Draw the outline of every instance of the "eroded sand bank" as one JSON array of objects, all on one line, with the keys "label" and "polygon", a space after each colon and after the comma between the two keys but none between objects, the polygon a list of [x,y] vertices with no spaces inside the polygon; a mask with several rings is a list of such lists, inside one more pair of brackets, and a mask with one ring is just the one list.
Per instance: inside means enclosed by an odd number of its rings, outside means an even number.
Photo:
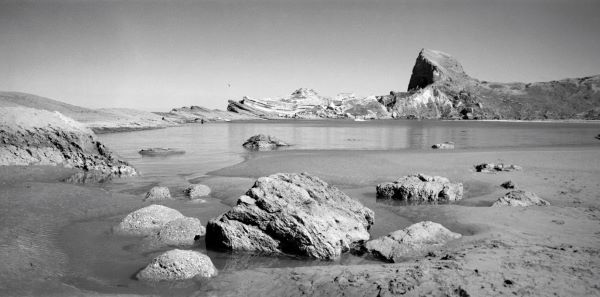
[{"label": "eroded sand bank", "polygon": [[[375,211],[376,217],[371,237],[376,237],[404,227],[415,221],[429,219],[440,223],[466,236],[430,255],[395,264],[334,265],[288,268],[248,268],[248,264],[239,269],[225,269],[215,278],[194,286],[194,290],[173,291],[179,295],[258,296],[342,295],[355,296],[445,294],[458,296],[517,295],[543,296],[556,294],[560,296],[591,296],[600,294],[600,172],[600,151],[595,147],[566,147],[500,151],[462,150],[438,152],[400,151],[290,151],[261,153],[240,164],[214,172],[212,176],[198,179],[213,188],[214,193],[206,205],[210,210],[200,211],[200,206],[188,211],[200,214],[203,224],[207,218],[224,210],[249,187],[252,178],[278,172],[310,172],[337,186]],[[0,295],[89,295],[96,291],[113,294],[119,293],[168,294],[169,290],[148,288],[143,285],[121,288],[107,281],[104,289],[100,280],[95,286],[81,287],[72,280],[75,274],[85,274],[83,270],[73,270],[71,261],[85,261],[73,258],[73,252],[61,245],[61,231],[79,221],[89,222],[95,218],[116,217],[144,205],[138,196],[107,191],[98,186],[83,186],[56,182],[72,171],[51,167],[0,167],[1,239]],[[466,184],[466,199],[456,204],[406,206],[380,202],[374,198],[375,184],[415,172],[445,176]],[[498,186],[510,178],[519,188],[532,191],[552,203],[551,207],[507,208],[490,208],[491,203],[507,191]],[[472,166],[477,163],[499,161],[523,166],[523,171],[493,174],[475,173]],[[187,209],[189,205],[173,204],[173,208]]]}]

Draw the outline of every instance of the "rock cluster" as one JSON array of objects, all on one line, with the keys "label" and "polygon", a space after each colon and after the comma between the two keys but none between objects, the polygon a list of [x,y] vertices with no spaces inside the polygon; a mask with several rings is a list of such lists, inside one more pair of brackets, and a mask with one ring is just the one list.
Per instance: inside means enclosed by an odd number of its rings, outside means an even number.
[{"label": "rock cluster", "polygon": [[401,177],[397,181],[379,184],[376,188],[377,199],[392,199],[413,202],[426,202],[449,201],[454,201],[462,199],[463,193],[463,187],[462,183],[451,183],[448,178],[437,176],[430,176],[422,174],[415,174],[407,176]]},{"label": "rock cluster", "polygon": [[267,150],[272,150],[282,146],[290,146],[286,143],[273,136],[261,134],[257,135],[253,136],[244,142],[243,147],[252,150],[260,150],[258,151]]},{"label": "rock cluster", "polygon": [[174,148],[148,148],[146,149],[141,149],[138,153],[144,156],[165,156],[181,154],[185,154],[185,150]]},{"label": "rock cluster", "polygon": [[454,142],[446,142],[442,143],[435,144],[431,147],[434,149],[454,149],[455,147],[455,146]]},{"label": "rock cluster", "polygon": [[338,189],[315,177],[307,174],[279,173],[269,176],[259,178],[247,193],[239,198],[238,203],[231,210],[208,222],[207,226],[206,243],[208,247],[229,250],[241,250],[272,253],[285,253],[323,259],[335,259],[357,242],[369,240],[368,230],[373,223],[374,213],[359,202],[352,199]]},{"label": "rock cluster", "polygon": [[217,270],[209,257],[197,251],[184,250],[175,249],[166,252],[153,259],[151,263],[139,272],[137,273],[136,278],[140,280],[148,281],[179,280],[184,280],[196,277],[204,277],[208,278],[217,275]]},{"label": "rock cluster", "polygon": [[496,172],[500,172],[504,171],[505,172],[518,171],[522,170],[522,167],[516,165],[499,163],[498,164],[492,163],[482,163],[474,166],[476,171],[479,172],[489,173]]},{"label": "rock cluster", "polygon": [[509,192],[499,199],[493,203],[493,206],[514,206],[518,207],[537,206],[547,206],[551,204],[543,199],[537,196],[535,193],[527,191],[519,190],[514,190]]},{"label": "rock cluster", "polygon": [[78,168],[88,171],[96,171],[108,175],[124,176],[137,175],[136,170],[125,162],[120,160],[101,143],[97,141],[93,132],[79,123],[61,114],[61,113],[22,107],[2,107],[0,111],[0,165],[60,165]]},{"label": "rock cluster", "polygon": [[404,257],[417,255],[426,253],[432,249],[437,248],[445,244],[449,241],[456,239],[461,238],[461,234],[455,233],[449,230],[440,224],[429,221],[424,221],[412,225],[404,229],[393,232],[387,235],[374,240],[369,241],[364,245],[367,251],[377,257],[392,262],[400,261]]},{"label": "rock cluster", "polygon": [[146,194],[144,200],[145,201],[159,201],[172,199],[170,192],[168,187],[160,186],[156,186],[152,188]]}]

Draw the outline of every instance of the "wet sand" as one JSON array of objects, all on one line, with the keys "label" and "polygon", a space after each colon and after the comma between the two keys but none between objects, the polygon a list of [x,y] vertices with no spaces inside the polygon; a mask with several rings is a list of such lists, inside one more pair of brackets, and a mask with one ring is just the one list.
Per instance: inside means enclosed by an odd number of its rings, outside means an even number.
[{"label": "wet sand", "polygon": [[[347,257],[342,262],[322,263],[312,261],[208,252],[221,270],[219,276],[208,281],[196,281],[184,286],[169,285],[151,287],[128,277],[150,260],[157,251],[143,252],[136,238],[119,238],[109,233],[111,225],[130,211],[146,205],[137,193],[143,190],[111,192],[100,186],[78,185],[58,182],[74,171],[55,167],[0,167],[0,261],[0,296],[44,295],[143,294],[175,295],[256,296],[342,295],[355,296],[445,294],[453,296],[524,295],[592,296],[600,293],[600,151],[597,146],[540,148],[494,150],[416,151],[279,151],[257,154],[244,162],[192,180],[210,185],[214,191],[205,203],[193,204],[184,200],[176,200],[165,205],[200,218],[203,223],[229,208],[241,194],[247,190],[255,178],[277,172],[307,172],[321,177],[374,210],[377,216],[370,235],[377,237],[424,219],[438,222],[465,236],[431,255],[394,264],[377,263],[369,259]],[[467,197],[458,203],[441,205],[398,205],[375,200],[375,185],[414,172],[445,176],[465,183]],[[491,203],[507,191],[498,186],[510,178],[519,188],[532,191],[552,203],[551,207],[507,208],[490,208]],[[499,161],[523,166],[524,171],[492,174],[473,172],[473,164]]]}]

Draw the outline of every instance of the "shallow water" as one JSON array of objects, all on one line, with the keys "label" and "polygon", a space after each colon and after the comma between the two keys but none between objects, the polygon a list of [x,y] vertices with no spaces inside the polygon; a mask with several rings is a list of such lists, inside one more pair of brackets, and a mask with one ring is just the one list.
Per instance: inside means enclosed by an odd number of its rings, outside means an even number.
[{"label": "shallow water", "polygon": [[[379,121],[363,122],[341,121],[253,121],[192,125],[163,129],[99,135],[102,141],[141,171],[141,177],[114,180],[99,186],[112,190],[142,197],[149,187],[158,184],[169,186],[173,196],[180,199],[165,204],[189,216],[197,217],[204,223],[228,209],[255,181],[247,176],[214,176],[207,173],[248,160],[265,155],[261,152],[248,152],[241,145],[244,140],[257,133],[270,134],[295,145],[281,150],[310,154],[315,150],[363,150],[430,151],[431,144],[454,140],[458,151],[498,148],[550,147],[555,146],[597,146],[600,142],[593,137],[598,134],[599,124],[410,121]],[[163,250],[149,250],[144,247],[141,238],[112,235],[111,229],[126,213],[119,215],[72,223],[63,230],[58,240],[69,257],[70,272],[64,278],[69,283],[81,288],[102,292],[123,293],[150,293],[164,295],[186,295],[201,288],[206,280],[197,280],[180,283],[165,283],[154,286],[134,280],[134,275]],[[375,199],[373,180],[362,176],[386,164],[373,163],[369,158],[371,170],[357,173],[354,179],[345,178],[353,167],[345,167],[343,163],[335,161],[310,164],[311,170],[318,171],[336,172],[338,185],[347,194],[375,211],[377,221],[370,231],[373,239],[425,219],[439,222],[453,231],[468,235],[474,234],[473,226],[464,226],[445,216],[443,210],[446,205],[406,206]],[[227,253],[207,250],[201,239],[193,248],[209,255],[221,273],[259,267],[283,267],[338,264],[349,265],[373,263],[373,258],[345,255],[339,261],[318,261],[300,258],[264,256],[241,253]],[[492,192],[492,185],[476,180],[465,180],[465,199],[455,204],[470,206],[489,206],[489,201],[469,200]],[[191,182],[208,184],[213,192],[201,203],[193,203],[183,198],[183,188]],[[138,150],[149,147],[172,147],[184,149],[186,154],[164,157],[145,157],[138,154]],[[343,158],[352,160],[353,154],[346,154]],[[302,170],[302,164],[294,164]],[[338,153],[333,153],[328,158],[332,158]]]}]

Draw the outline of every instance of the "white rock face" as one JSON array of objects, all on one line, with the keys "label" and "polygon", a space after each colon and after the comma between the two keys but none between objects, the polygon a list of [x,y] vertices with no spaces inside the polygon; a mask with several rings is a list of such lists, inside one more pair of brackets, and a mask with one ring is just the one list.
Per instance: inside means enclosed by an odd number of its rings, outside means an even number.
[{"label": "white rock face", "polygon": [[160,186],[156,186],[152,188],[146,194],[144,200],[145,201],[159,201],[172,199],[170,192],[168,188],[169,187]]},{"label": "white rock face", "polygon": [[374,240],[368,241],[365,245],[366,249],[375,256],[393,262],[399,261],[404,257],[425,253],[433,249],[438,248],[450,241],[456,239],[461,238],[461,234],[455,233],[449,230],[440,224],[429,221],[424,221],[412,225],[404,229],[393,232],[386,236]]},{"label": "white rock face", "polygon": [[516,207],[539,206],[547,206],[551,204],[543,199],[537,196],[535,193],[527,191],[519,190],[514,190],[509,192],[495,202],[494,202],[493,206],[497,207],[508,206]]},{"label": "white rock face", "polygon": [[124,234],[139,235],[151,235],[155,233],[169,222],[184,217],[179,211],[160,205],[151,205],[135,211],[127,215],[119,224],[115,229],[116,232]]},{"label": "white rock face", "polygon": [[184,250],[175,249],[168,251],[153,259],[151,263],[136,275],[137,279],[147,281],[169,281],[190,279],[196,277],[204,277],[208,278],[217,275],[217,270],[211,260],[208,256],[196,251]]}]

